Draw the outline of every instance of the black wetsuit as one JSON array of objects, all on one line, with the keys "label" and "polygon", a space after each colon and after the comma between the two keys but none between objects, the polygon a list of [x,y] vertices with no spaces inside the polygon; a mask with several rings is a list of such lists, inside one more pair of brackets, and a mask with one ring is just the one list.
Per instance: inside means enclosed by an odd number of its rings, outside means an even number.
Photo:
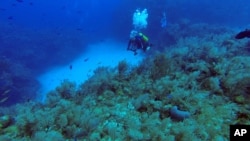
[{"label": "black wetsuit", "polygon": [[137,52],[135,51],[138,49],[141,49],[145,52],[148,46],[150,45],[147,40],[144,39],[143,36],[139,35],[137,35],[133,38],[132,38],[129,40],[127,50],[130,50],[134,52],[136,56]]}]

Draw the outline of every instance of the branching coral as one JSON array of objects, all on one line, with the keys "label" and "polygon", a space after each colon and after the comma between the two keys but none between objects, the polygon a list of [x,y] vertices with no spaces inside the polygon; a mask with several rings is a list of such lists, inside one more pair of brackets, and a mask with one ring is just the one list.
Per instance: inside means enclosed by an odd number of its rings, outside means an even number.
[{"label": "branching coral", "polygon": [[128,63],[124,60],[120,62],[119,61],[118,68],[118,74],[120,78],[122,78],[126,75],[126,71],[128,71],[129,67]]},{"label": "branching coral", "polygon": [[166,75],[170,70],[171,65],[170,62],[169,58],[168,58],[163,54],[159,54],[157,55],[156,55],[153,61],[153,65],[151,69],[151,79],[155,80],[160,78]]},{"label": "branching coral", "polygon": [[[125,61],[120,62],[116,68],[102,67],[98,68],[90,78],[78,88],[71,82],[65,81],[55,90],[48,94],[46,102],[42,104],[40,103],[29,102],[25,104],[16,105],[14,112],[9,112],[13,110],[1,110],[0,114],[3,115],[7,114],[15,118],[13,125],[9,126],[16,133],[13,137],[17,140],[41,140],[41,136],[54,140],[154,140],[228,140],[228,132],[230,124],[239,123],[247,123],[248,114],[246,106],[247,100],[250,91],[249,84],[249,57],[240,55],[241,51],[237,51],[238,47],[244,44],[236,43],[234,41],[228,42],[228,32],[222,35],[212,34],[203,38],[197,37],[188,37],[180,39],[177,44],[167,51],[144,59],[138,66],[131,66]],[[1,132],[0,139],[10,140],[8,137]]]}]

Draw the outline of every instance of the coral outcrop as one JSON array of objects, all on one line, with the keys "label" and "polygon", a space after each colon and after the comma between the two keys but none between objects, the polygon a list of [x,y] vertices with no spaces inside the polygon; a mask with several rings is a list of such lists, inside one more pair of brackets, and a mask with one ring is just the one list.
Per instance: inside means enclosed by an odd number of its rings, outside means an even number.
[{"label": "coral outcrop", "polygon": [[[14,139],[18,141],[29,140],[63,140],[153,140],[157,141],[162,140],[184,140],[229,140],[229,124],[245,124],[249,123],[249,93],[250,75],[249,56],[250,52],[246,49],[247,41],[236,41],[232,39],[232,31],[213,27],[209,32],[209,27],[204,31],[203,25],[197,25],[191,30],[185,32],[184,28],[180,34],[187,34],[178,39],[174,36],[177,42],[170,47],[166,47],[166,50],[147,57],[139,64],[134,67],[125,61],[120,62],[115,68],[105,67],[101,67],[95,70],[93,75],[84,83],[78,87],[72,82],[66,80],[53,91],[48,94],[46,102],[42,104],[31,101],[24,104],[15,105],[11,110],[1,107],[0,114],[14,117],[14,121],[9,125],[7,121],[0,120],[2,128],[0,134],[0,140],[9,140]],[[210,33],[200,37],[195,35],[195,29],[200,32]]]}]

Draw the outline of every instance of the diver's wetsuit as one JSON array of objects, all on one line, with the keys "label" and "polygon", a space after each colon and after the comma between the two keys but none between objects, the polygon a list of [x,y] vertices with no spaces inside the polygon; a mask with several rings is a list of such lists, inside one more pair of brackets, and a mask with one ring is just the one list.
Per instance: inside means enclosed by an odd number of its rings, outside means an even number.
[{"label": "diver's wetsuit", "polygon": [[144,52],[148,49],[146,48],[149,47],[150,43],[149,45],[148,40],[145,36],[144,38],[145,35],[141,34],[136,35],[134,38],[132,38],[129,40],[127,50],[129,50],[133,51],[135,55],[137,54],[136,50],[138,49],[142,49]]}]

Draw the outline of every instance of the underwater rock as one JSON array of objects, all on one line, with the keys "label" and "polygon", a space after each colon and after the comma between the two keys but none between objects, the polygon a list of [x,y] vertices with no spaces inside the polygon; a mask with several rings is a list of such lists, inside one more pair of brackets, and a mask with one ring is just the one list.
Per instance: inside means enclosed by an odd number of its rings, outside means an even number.
[{"label": "underwater rock", "polygon": [[236,103],[243,104],[246,102],[245,97],[243,95],[239,95],[235,97],[234,100]]},{"label": "underwater rock", "polygon": [[177,106],[173,106],[170,110],[170,117],[175,120],[180,121],[184,120],[185,119],[190,117],[190,113],[186,111],[182,111],[177,109]]},{"label": "underwater rock", "polygon": [[7,115],[4,115],[0,117],[0,129],[8,127],[11,123],[11,117]]},{"label": "underwater rock", "polygon": [[13,125],[9,126],[3,130],[3,133],[6,134],[13,136],[14,136],[18,135],[20,131],[19,130],[17,126],[16,125]]}]

